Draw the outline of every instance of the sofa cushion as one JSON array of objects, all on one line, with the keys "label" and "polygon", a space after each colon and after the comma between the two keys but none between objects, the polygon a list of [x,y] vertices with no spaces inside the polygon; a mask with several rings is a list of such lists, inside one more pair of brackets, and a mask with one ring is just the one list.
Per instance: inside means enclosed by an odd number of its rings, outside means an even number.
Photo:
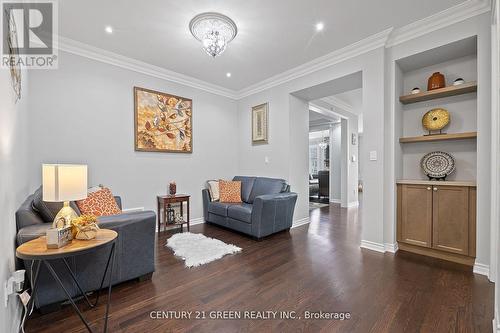
[{"label": "sofa cushion", "polygon": [[270,194],[275,194],[280,193],[286,188],[286,184],[285,180],[281,179],[272,178],[258,177],[255,181],[249,198],[248,203],[253,203],[256,197],[263,195]]},{"label": "sofa cushion", "polygon": [[232,179],[235,181],[241,181],[241,197],[243,202],[248,202],[255,180],[258,177],[242,176],[236,176]]},{"label": "sofa cushion", "polygon": [[228,216],[228,207],[235,204],[228,203],[216,202],[210,202],[208,205],[208,212],[218,215],[226,217]]},{"label": "sofa cushion", "polygon": [[227,213],[228,217],[230,217],[236,220],[242,221],[247,223],[251,223],[251,218],[253,205],[246,203],[241,203],[243,204],[233,205],[229,207],[228,206]]},{"label": "sofa cushion", "polygon": [[[33,200],[32,204],[33,210],[37,212],[44,222],[52,222],[57,214],[63,206],[63,202],[51,202],[43,201],[43,188],[39,187],[35,192],[33,196]],[[78,213],[80,213],[75,203],[70,201],[70,206]]]}]

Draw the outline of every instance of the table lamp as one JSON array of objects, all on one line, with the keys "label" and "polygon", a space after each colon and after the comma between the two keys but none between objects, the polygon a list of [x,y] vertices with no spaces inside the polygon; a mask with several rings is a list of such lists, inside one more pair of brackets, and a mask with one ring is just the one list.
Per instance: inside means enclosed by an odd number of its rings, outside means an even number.
[{"label": "table lamp", "polygon": [[54,219],[53,224],[53,228],[61,228],[70,225],[73,218],[78,217],[76,213],[70,206],[69,201],[81,200],[87,198],[87,165],[55,164],[43,164],[42,168],[43,174],[43,201],[52,202],[64,202],[63,206]]}]

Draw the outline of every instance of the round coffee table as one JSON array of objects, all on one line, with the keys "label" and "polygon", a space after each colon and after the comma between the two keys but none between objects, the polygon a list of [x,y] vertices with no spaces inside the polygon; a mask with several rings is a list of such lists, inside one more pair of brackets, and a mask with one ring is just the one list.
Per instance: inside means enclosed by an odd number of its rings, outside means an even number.
[{"label": "round coffee table", "polygon": [[[98,230],[96,238],[91,240],[79,240],[75,239],[65,246],[57,249],[53,249],[47,248],[46,237],[43,236],[20,245],[16,250],[16,256],[21,259],[34,261],[34,277],[32,282],[31,280],[32,296],[27,305],[27,315],[31,312],[31,308],[34,301],[40,267],[42,263],[46,266],[51,275],[65,293],[69,301],[89,332],[93,332],[89,324],[85,319],[75,303],[71,295],[52,265],[50,261],[61,259],[69,272],[72,279],[85,299],[91,309],[97,305],[99,298],[99,292],[103,287],[105,278],[109,268],[109,274],[108,297],[106,309],[104,328],[104,332],[107,332],[107,327],[112,285],[112,278],[114,262],[116,240],[118,235],[116,231],[105,229]],[[86,294],[79,283],[75,274],[71,269],[66,259],[76,256],[85,254],[106,246],[111,246],[110,252],[95,302],[91,303]]]}]

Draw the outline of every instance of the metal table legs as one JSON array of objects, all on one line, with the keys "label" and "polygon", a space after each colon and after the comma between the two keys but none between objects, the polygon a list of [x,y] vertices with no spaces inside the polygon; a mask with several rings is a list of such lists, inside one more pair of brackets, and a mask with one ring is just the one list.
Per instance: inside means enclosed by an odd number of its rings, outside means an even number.
[{"label": "metal table legs", "polygon": [[[92,304],[79,282],[75,274],[71,269],[65,257],[62,259],[74,283],[77,285],[78,289],[83,296],[87,304],[90,308],[94,308],[98,303],[100,292],[104,284],[105,279],[109,269],[108,297],[106,307],[104,328],[103,332],[107,332],[109,312],[109,308],[111,299],[113,269],[115,258],[115,242],[113,242],[111,246],[110,252],[101,282],[100,287],[97,293],[95,302]],[[79,309],[68,290],[64,285],[61,279],[50,262],[52,260],[42,260],[35,260],[35,271],[34,280],[32,284],[32,296],[27,305],[28,316],[31,311],[31,307],[34,306],[34,299],[37,288],[40,267],[42,262],[46,266],[54,279],[59,285],[66,295],[73,308],[80,318],[82,322],[86,327],[89,332],[93,332],[89,324]]]}]

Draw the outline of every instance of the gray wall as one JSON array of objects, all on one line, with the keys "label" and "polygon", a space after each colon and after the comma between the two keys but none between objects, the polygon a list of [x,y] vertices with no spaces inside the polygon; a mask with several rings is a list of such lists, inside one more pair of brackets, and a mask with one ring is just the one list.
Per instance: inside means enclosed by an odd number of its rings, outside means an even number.
[{"label": "gray wall", "polygon": [[27,81],[27,72],[22,71],[22,98],[16,105],[12,87],[10,74],[9,70],[1,69],[0,74],[0,220],[2,224],[0,235],[0,278],[2,282],[0,290],[0,298],[3,302],[0,306],[0,332],[16,332],[20,321],[21,307],[18,296],[9,296],[8,308],[3,306],[4,294],[4,283],[15,269],[15,239],[16,235],[15,212],[28,193],[28,137],[29,133],[26,127],[30,120],[26,102],[28,98]]},{"label": "gray wall", "polygon": [[[191,194],[191,218],[202,218],[201,190],[206,179],[231,178],[237,173],[237,116],[235,102],[230,99],[148,76],[64,52],[59,52],[59,70],[49,71],[33,71],[30,81],[31,94],[29,103],[31,116],[28,125],[31,141],[30,178],[34,180],[32,190],[41,183],[41,164],[50,162],[85,163],[89,168],[89,185],[104,184],[110,187],[115,194],[122,196],[125,208],[143,207],[156,210],[156,195],[166,193],[169,181],[176,180],[178,192]],[[133,86],[143,87],[193,99],[193,154],[134,152],[134,105]]]}]

